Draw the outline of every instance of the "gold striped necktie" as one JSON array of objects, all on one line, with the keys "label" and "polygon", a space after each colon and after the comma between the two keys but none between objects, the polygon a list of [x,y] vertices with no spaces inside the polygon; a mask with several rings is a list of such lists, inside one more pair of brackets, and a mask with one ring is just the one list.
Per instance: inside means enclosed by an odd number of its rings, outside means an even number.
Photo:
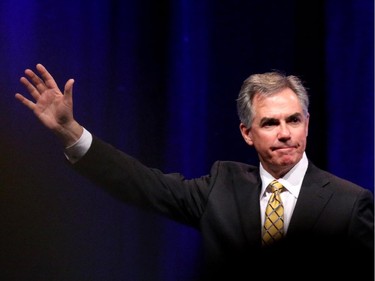
[{"label": "gold striped necktie", "polygon": [[268,188],[270,188],[272,192],[266,208],[265,217],[265,221],[263,230],[263,234],[262,241],[263,245],[270,245],[276,241],[282,238],[284,234],[284,209],[280,195],[284,187],[277,180],[273,180],[270,184]]}]

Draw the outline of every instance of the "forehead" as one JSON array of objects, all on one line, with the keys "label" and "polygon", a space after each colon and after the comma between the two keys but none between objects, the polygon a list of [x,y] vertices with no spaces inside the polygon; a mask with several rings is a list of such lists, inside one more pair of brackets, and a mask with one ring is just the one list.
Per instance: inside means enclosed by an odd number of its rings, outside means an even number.
[{"label": "forehead", "polygon": [[294,114],[299,111],[302,115],[302,107],[298,98],[294,92],[288,88],[274,94],[270,96],[266,96],[257,95],[254,97],[253,104],[255,111],[255,118],[264,117],[276,117],[279,115],[288,115]]}]

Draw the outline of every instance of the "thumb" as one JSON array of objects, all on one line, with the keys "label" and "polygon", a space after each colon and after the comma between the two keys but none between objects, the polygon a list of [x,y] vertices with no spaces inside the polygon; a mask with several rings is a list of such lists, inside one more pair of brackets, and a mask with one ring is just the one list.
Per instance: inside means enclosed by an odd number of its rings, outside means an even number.
[{"label": "thumb", "polygon": [[75,83],[74,79],[69,79],[66,83],[64,89],[64,99],[70,104],[72,103],[73,87],[74,81]]}]

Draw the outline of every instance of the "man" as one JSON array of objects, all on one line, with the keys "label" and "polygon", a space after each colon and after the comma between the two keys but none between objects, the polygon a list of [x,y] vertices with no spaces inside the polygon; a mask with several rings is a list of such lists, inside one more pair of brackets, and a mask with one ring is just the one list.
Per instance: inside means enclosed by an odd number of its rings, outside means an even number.
[{"label": "man", "polygon": [[[255,148],[260,160],[259,167],[231,161],[215,161],[209,174],[195,179],[187,180],[180,174],[164,174],[159,170],[147,167],[132,157],[101,141],[82,127],[73,117],[73,79],[68,80],[62,93],[52,77],[43,65],[39,64],[35,67],[40,76],[30,69],[25,70],[25,76],[19,79],[34,99],[35,103],[17,92],[15,97],[32,111],[46,127],[56,134],[62,142],[66,156],[74,169],[106,189],[112,194],[125,202],[155,211],[172,219],[194,227],[201,231],[207,256],[207,271],[204,280],[243,280],[276,278],[280,280],[299,280],[304,278],[339,279],[373,280],[373,195],[370,191],[318,168],[308,160],[305,151],[309,124],[308,95],[300,80],[294,76],[286,76],[277,72],[251,75],[243,84],[237,102],[237,107],[240,120],[240,131],[246,143]],[[269,204],[274,209],[269,215]]]}]

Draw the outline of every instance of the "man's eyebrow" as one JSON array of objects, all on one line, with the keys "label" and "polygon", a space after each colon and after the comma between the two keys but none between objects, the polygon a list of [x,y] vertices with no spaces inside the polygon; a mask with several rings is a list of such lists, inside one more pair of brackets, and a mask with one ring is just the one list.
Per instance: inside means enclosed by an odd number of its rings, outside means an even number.
[{"label": "man's eyebrow", "polygon": [[[278,122],[279,119],[278,118],[268,117],[264,117],[260,120],[260,124],[263,124],[267,122]],[[302,116],[303,115],[299,112],[297,112],[295,113],[290,115],[285,119],[288,120],[298,117],[296,118],[298,118]]]},{"label": "man's eyebrow", "polygon": [[260,120],[260,124],[264,124],[268,122],[278,122],[278,119],[270,117],[264,117]]},{"label": "man's eyebrow", "polygon": [[259,121],[262,122],[263,122],[271,120],[278,120],[278,119],[270,117],[264,117]]},{"label": "man's eyebrow", "polygon": [[303,115],[299,112],[297,112],[287,117],[286,120],[289,120],[295,118],[299,118]]}]

